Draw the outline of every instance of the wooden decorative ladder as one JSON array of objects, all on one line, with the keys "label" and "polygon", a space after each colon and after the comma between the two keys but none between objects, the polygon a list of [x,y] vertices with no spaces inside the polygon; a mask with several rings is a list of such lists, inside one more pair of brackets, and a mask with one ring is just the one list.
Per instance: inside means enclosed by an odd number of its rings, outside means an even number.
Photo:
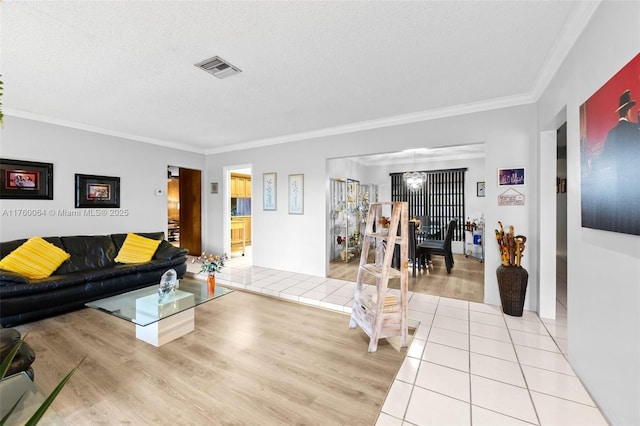
[{"label": "wooden decorative ladder", "polygon": [[[408,208],[407,202],[382,202],[370,204],[362,247],[353,307],[349,327],[354,329],[358,324],[370,338],[368,352],[376,352],[379,339],[395,336],[400,336],[400,343],[402,347],[407,347],[408,325],[407,318],[408,284]],[[400,278],[400,298],[399,302],[393,295],[387,295],[388,281],[393,278]],[[376,290],[374,294],[367,294],[363,295],[365,274],[373,275],[376,280]],[[390,206],[392,210],[389,220],[388,233],[378,222],[383,216],[383,206]],[[398,243],[400,251],[400,270],[392,267],[394,249]],[[368,263],[369,250],[375,242],[375,263]]]}]

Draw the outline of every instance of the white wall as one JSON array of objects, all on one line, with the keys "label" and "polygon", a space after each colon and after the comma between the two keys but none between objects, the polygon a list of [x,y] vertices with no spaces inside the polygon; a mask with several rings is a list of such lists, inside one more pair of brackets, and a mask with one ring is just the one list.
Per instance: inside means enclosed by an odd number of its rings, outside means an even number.
[{"label": "white wall", "polygon": [[[517,207],[497,207],[498,186],[495,178],[499,167],[526,167],[533,177],[536,169],[535,143],[536,110],[534,104],[467,115],[314,139],[299,142],[225,153],[207,155],[207,175],[211,182],[221,181],[223,167],[234,164],[251,163],[256,177],[253,187],[252,231],[253,265],[282,269],[306,274],[325,275],[327,262],[326,234],[328,218],[327,211],[329,177],[327,159],[381,153],[420,147],[442,147],[485,142],[486,156],[484,169],[487,185],[484,207],[488,233],[493,231],[499,219],[506,225],[514,225],[518,233],[531,236],[524,254],[523,266],[531,269],[525,309],[537,310],[537,274],[535,270],[537,260],[536,231],[536,182],[531,178],[524,188],[518,189],[526,195],[526,205]],[[221,204],[224,194],[208,195],[212,208],[207,211],[208,230],[206,244],[207,250],[223,251],[223,222]],[[287,214],[287,175],[292,173],[305,173],[305,215],[291,215]],[[486,251],[485,272],[485,302],[500,305],[495,269],[500,265],[497,248],[488,243]],[[261,173],[274,171],[278,173],[278,211],[262,211]]]},{"label": "white wall", "polygon": [[[53,200],[0,200],[0,240],[5,241],[37,235],[45,236],[92,235],[122,232],[134,232],[167,231],[167,168],[168,164],[197,169],[204,169],[204,155],[59,126],[10,116],[5,116],[0,154],[3,158],[53,163],[54,177]],[[119,210],[101,209],[107,216],[64,216],[61,212],[86,212],[88,209],[75,209],[74,181],[76,173],[120,177],[121,197]],[[10,214],[19,209],[43,209],[47,212],[46,216],[16,216]],[[163,195],[155,196],[156,189],[163,189]]]},{"label": "white wall", "polygon": [[539,131],[555,130],[554,117],[566,106],[567,124],[567,196],[568,305],[568,357],[574,369],[612,424],[627,425],[640,425],[640,294],[640,236],[636,236],[591,229],[581,227],[579,119],[579,106],[585,101],[638,53],[640,46],[640,2],[612,2],[606,1],[601,3],[577,42],[539,101]]},{"label": "white wall", "polygon": [[362,184],[372,183],[368,181],[367,168],[348,158],[337,158],[327,160],[327,173],[330,178],[347,178],[357,180]]}]

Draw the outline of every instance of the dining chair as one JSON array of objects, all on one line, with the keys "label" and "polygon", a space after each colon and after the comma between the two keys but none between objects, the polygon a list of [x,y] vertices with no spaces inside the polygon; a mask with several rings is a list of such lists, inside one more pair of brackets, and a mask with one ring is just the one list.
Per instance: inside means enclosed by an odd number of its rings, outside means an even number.
[{"label": "dining chair", "polygon": [[[414,226],[413,222],[410,222],[408,228],[408,235],[409,239],[408,244],[408,259],[412,264],[412,277],[416,277],[416,269],[424,265],[424,263],[418,255],[416,230],[416,226]],[[400,269],[400,250],[399,243],[395,245],[392,266],[397,269]],[[397,234],[400,235],[400,229]]]},{"label": "dining chair", "polygon": [[426,240],[417,245],[416,254],[426,264],[430,260],[432,255],[440,255],[444,257],[447,273],[450,273],[454,263],[453,255],[451,249],[451,242],[453,237],[453,233],[457,224],[457,220],[451,220],[447,228],[446,235],[444,240]]},{"label": "dining chair", "polygon": [[415,224],[411,221],[408,227],[409,231],[409,237],[408,246],[409,256],[408,256],[412,263],[412,277],[416,277],[416,269],[419,263],[419,259],[417,255],[417,247],[416,228]]}]

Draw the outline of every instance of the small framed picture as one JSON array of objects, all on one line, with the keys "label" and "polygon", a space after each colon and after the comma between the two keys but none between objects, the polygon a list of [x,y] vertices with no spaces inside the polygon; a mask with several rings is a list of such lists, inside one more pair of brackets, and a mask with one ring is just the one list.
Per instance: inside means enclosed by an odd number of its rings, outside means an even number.
[{"label": "small framed picture", "polygon": [[75,177],[75,208],[120,208],[120,178],[116,177],[76,174]]},{"label": "small framed picture", "polygon": [[218,194],[218,183],[216,182],[212,182],[211,185],[211,189],[210,187],[211,194]]},{"label": "small framed picture", "polygon": [[485,197],[485,182],[477,182],[477,197]]},{"label": "small framed picture", "polygon": [[49,163],[4,159],[0,159],[0,199],[53,199],[53,164]]},{"label": "small framed picture", "polygon": [[277,175],[274,171],[269,173],[263,173],[263,211],[275,211],[277,208]]},{"label": "small framed picture", "polygon": [[293,174],[288,176],[288,183],[289,209],[288,214],[304,214],[304,174]]},{"label": "small framed picture", "polygon": [[498,169],[498,184],[501,186],[506,186],[525,185],[525,168],[509,168],[507,169]]}]

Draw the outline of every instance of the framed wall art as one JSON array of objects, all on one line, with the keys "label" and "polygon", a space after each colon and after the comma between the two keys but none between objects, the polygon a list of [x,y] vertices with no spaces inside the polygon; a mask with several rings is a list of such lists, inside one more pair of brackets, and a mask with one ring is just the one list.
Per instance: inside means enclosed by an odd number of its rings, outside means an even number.
[{"label": "framed wall art", "polygon": [[498,195],[498,206],[525,206],[525,195],[516,190],[512,188],[509,188],[502,193]]},{"label": "framed wall art", "polygon": [[612,76],[579,107],[580,121],[580,163],[581,223],[582,227],[640,236],[640,166],[640,80],[638,76],[640,68],[640,54],[638,54]]},{"label": "framed wall art", "polygon": [[293,174],[288,176],[288,194],[289,214],[304,214],[304,174]]},{"label": "framed wall art", "polygon": [[75,177],[75,208],[120,208],[120,178],[116,177],[76,174]]},{"label": "framed wall art", "polygon": [[486,189],[486,187],[485,182],[477,182],[477,197],[485,197]]},{"label": "framed wall art", "polygon": [[277,208],[277,175],[274,171],[269,173],[263,173],[263,211],[275,211]]},{"label": "framed wall art", "polygon": [[53,199],[53,164],[49,163],[4,159],[0,159],[0,199]]},{"label": "framed wall art", "polygon": [[498,169],[498,183],[500,186],[504,186],[525,185],[525,168],[506,168],[504,169]]}]

